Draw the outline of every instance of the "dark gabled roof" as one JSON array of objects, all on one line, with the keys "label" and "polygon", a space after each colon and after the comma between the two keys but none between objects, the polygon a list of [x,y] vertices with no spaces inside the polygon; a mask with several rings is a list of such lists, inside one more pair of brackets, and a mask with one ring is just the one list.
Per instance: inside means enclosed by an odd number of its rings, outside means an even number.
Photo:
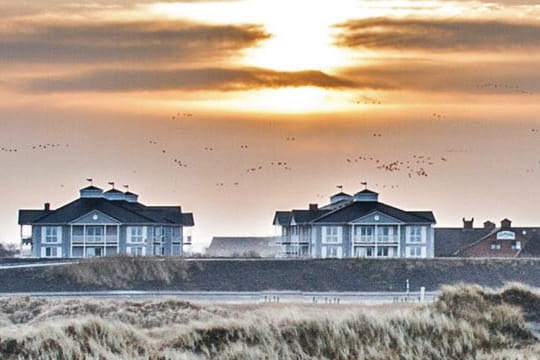
[{"label": "dark gabled roof", "polygon": [[185,226],[194,226],[194,221],[193,214],[191,213],[182,213],[182,224]]},{"label": "dark gabled roof", "polygon": [[35,221],[36,220],[50,212],[51,211],[43,210],[29,210],[21,209],[23,210],[19,210],[18,220],[18,224],[21,225],[28,225]]},{"label": "dark gabled roof", "polygon": [[337,197],[339,196],[348,197],[352,197],[351,195],[343,192],[338,192],[340,193],[337,193],[331,196],[331,198]]},{"label": "dark gabled roof", "polygon": [[[85,215],[94,210],[99,211],[117,220],[121,223],[134,224],[149,223],[172,224],[191,226],[193,225],[193,218],[191,213],[182,214],[180,206],[148,206],[138,203],[131,203],[124,200],[109,200],[105,198],[80,198],[68,204],[67,204],[56,210],[52,211],[42,211],[41,216],[30,217],[29,210],[22,210],[24,213],[24,220],[29,221],[25,224],[66,224],[75,220]],[[21,214],[19,220],[21,223]]]},{"label": "dark gabled roof", "polygon": [[378,193],[367,189],[363,189],[365,190],[362,190],[356,193],[355,195],[362,194],[374,194],[378,195]]},{"label": "dark gabled roof", "polygon": [[81,191],[94,190],[104,191],[102,189],[92,185],[86,187],[82,189],[81,190]]},{"label": "dark gabled roof", "polygon": [[[481,228],[465,229],[461,227],[453,228],[434,228],[435,252],[435,257],[459,256],[461,251],[481,241],[497,232],[501,231],[501,228]],[[519,255],[524,257],[540,255],[540,228],[534,227],[513,227],[508,230],[518,233],[522,236],[525,236],[528,240]]]},{"label": "dark gabled roof", "polygon": [[138,194],[133,193],[129,191],[127,191],[123,194],[125,195],[138,196]]},{"label": "dark gabled roof", "polygon": [[314,223],[347,223],[376,211],[380,212],[389,216],[407,223],[436,223],[433,213],[430,211],[406,211],[375,201],[355,201],[343,207],[323,215],[315,220]]},{"label": "dark gabled roof", "polygon": [[254,254],[264,257],[275,256],[277,252],[277,248],[273,245],[280,237],[213,237],[211,242],[205,253],[209,256],[242,256]]},{"label": "dark gabled roof", "polygon": [[292,217],[292,212],[288,211],[276,211],[273,222],[273,225],[286,225],[290,224]]},{"label": "dark gabled roof", "polygon": [[330,210],[316,209],[318,210],[292,210],[292,216],[291,223],[294,218],[295,223],[298,224],[305,224],[310,222],[330,212]]},{"label": "dark gabled roof", "polygon": [[123,192],[117,189],[113,188],[105,192],[103,193],[105,194],[124,194]]},{"label": "dark gabled roof", "polygon": [[306,224],[323,215],[331,211],[329,210],[320,209],[312,210],[300,210],[297,209],[289,211],[276,211],[273,224],[276,225],[290,225],[294,218],[295,224]]},{"label": "dark gabled roof", "polygon": [[481,228],[468,229],[460,228],[434,228],[434,257],[444,257],[455,256],[458,251],[474,243],[488,235],[497,229]]}]

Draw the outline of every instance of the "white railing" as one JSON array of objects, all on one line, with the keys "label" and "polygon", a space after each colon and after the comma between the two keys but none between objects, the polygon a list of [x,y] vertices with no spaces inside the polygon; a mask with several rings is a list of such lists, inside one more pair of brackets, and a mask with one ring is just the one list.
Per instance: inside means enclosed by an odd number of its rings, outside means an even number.
[{"label": "white railing", "polygon": [[106,243],[116,242],[119,240],[118,239],[117,235],[93,236],[95,235],[90,236],[78,235],[73,235],[72,238],[72,243]]},{"label": "white railing", "polygon": [[353,242],[356,243],[395,243],[399,242],[399,239],[397,235],[380,235],[376,236],[372,235],[371,236],[365,235],[355,235],[353,238]]}]

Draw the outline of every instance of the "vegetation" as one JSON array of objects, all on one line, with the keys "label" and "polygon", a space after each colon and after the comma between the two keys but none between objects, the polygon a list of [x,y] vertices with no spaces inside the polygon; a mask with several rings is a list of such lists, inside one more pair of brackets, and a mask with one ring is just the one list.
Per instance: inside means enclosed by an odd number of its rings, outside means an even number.
[{"label": "vegetation", "polygon": [[49,280],[61,279],[62,281],[66,280],[70,283],[83,285],[117,289],[120,288],[131,288],[139,283],[148,281],[157,284],[169,284],[174,281],[186,279],[188,276],[188,265],[184,259],[168,257],[158,258],[119,255],[99,258],[83,259],[76,263],[67,264],[62,266],[47,267],[44,276]]},{"label": "vegetation", "polygon": [[[427,305],[354,306],[350,305],[297,305],[285,306],[276,304],[203,306],[175,300],[146,301],[60,300],[25,297],[0,299],[0,359],[79,359],[83,358],[130,359],[484,359],[536,359],[540,354],[540,347],[527,325],[520,309],[526,305],[538,309],[540,297],[534,290],[515,286],[496,292],[461,285],[445,288],[438,301]],[[524,316],[531,321],[538,321],[538,314],[535,309]]]},{"label": "vegetation", "polygon": [[9,257],[13,257],[18,254],[19,250],[17,249],[15,245],[11,244],[5,245],[0,243],[0,258]]}]

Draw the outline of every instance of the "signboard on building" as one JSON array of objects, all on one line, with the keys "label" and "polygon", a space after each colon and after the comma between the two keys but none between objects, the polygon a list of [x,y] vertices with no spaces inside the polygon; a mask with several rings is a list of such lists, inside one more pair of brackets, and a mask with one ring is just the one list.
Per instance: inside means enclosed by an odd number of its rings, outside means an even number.
[{"label": "signboard on building", "polygon": [[511,231],[502,231],[498,232],[496,237],[498,241],[499,240],[515,240],[515,233]]}]

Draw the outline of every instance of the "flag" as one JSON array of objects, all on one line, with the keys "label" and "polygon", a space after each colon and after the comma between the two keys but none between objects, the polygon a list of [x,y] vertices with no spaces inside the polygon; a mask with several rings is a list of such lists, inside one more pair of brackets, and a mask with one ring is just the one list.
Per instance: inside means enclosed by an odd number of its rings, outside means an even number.
[{"label": "flag", "polygon": [[108,182],[108,184],[112,186],[114,188],[115,183],[113,182]]}]

